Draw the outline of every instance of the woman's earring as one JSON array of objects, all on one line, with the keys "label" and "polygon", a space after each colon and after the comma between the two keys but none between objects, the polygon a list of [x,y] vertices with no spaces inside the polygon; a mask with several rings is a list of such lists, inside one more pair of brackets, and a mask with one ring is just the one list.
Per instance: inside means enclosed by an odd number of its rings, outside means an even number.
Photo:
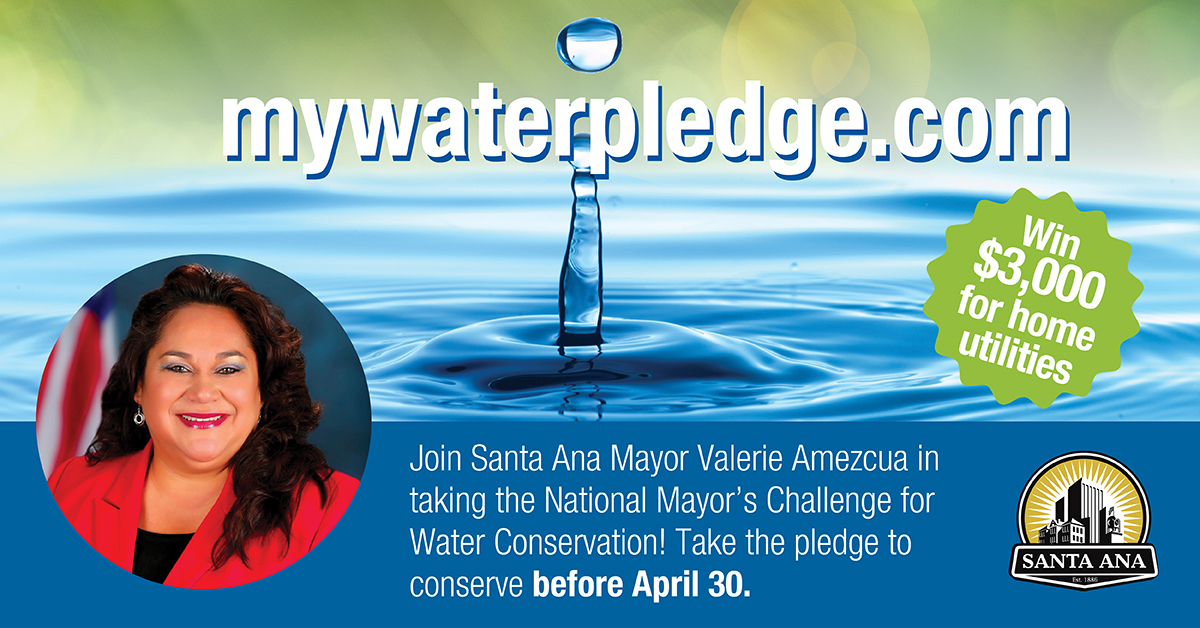
[{"label": "woman's earring", "polygon": [[260,413],[256,425],[260,425],[262,421],[263,416],[264,408],[260,408]]},{"label": "woman's earring", "polygon": [[145,417],[143,413],[142,409],[139,405],[134,417],[133,418],[134,425],[141,426],[145,424]]}]

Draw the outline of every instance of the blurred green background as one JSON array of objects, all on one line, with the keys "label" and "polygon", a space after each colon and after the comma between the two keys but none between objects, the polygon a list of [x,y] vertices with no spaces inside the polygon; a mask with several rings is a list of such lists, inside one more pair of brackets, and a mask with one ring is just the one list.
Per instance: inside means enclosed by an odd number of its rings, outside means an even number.
[{"label": "blurred green background", "polygon": [[[1072,166],[1101,170],[1195,173],[1200,155],[1200,2],[1081,0],[994,1],[906,0],[693,0],[589,2],[432,0],[424,2],[201,1],[121,2],[1,0],[0,5],[0,185],[185,169],[282,173],[300,180],[298,163],[226,163],[221,152],[221,98],[315,98],[323,107],[330,97],[404,100],[451,96],[468,103],[480,82],[494,82],[504,101],[531,95],[551,106],[554,98],[625,96],[640,110],[643,79],[659,79],[666,103],[683,96],[701,97],[714,111],[721,98],[744,95],[743,80],[762,80],[768,104],[778,97],[855,97],[867,111],[874,135],[890,135],[895,106],[906,97],[926,96],[943,109],[952,98],[971,95],[991,107],[997,97],[1061,97],[1072,111]],[[616,66],[588,76],[568,70],[554,54],[555,36],[566,23],[591,15],[606,17],[622,27],[625,48]],[[397,171],[447,167],[429,162],[417,148],[410,164],[359,163],[347,130],[332,177],[351,171],[386,176]],[[763,164],[730,164],[716,153],[707,160],[709,168],[751,168],[771,177]],[[629,166],[678,168],[671,156],[655,166],[638,155]],[[938,159],[966,172],[979,166],[954,164],[945,152]],[[301,160],[309,154],[300,119]],[[468,167],[494,167],[474,157]],[[983,168],[995,167],[994,147]]]}]

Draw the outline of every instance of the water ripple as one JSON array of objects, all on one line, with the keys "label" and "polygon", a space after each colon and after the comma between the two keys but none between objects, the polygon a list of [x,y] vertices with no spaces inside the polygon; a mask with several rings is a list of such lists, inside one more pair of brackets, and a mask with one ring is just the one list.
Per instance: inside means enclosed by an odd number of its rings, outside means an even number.
[{"label": "water ripple", "polygon": [[[1061,397],[1046,411],[1022,400],[1001,407],[986,388],[961,386],[956,363],[933,352],[936,327],[920,310],[932,289],[924,265],[944,251],[946,226],[969,221],[980,198],[1003,202],[1008,194],[966,190],[915,190],[889,182],[823,181],[801,186],[703,176],[650,182],[615,176],[601,188],[600,202],[605,208],[604,313],[613,332],[625,321],[651,321],[692,340],[658,350],[657,362],[619,362],[619,346],[591,364],[592,376],[566,356],[544,355],[539,341],[519,340],[538,367],[517,370],[494,354],[468,364],[470,343],[444,334],[502,319],[555,315],[557,282],[570,215],[571,192],[563,171],[525,176],[487,177],[467,187],[446,176],[350,187],[168,187],[139,195],[61,191],[0,204],[0,393],[6,401],[0,420],[31,420],[42,367],[55,339],[76,308],[109,280],[152,260],[195,251],[244,257],[272,266],[306,286],[327,304],[345,328],[364,363],[376,420],[440,419],[951,420],[1183,420],[1193,418],[1200,393],[1200,295],[1190,288],[1200,284],[1200,209],[1194,196],[1164,193],[1136,203],[1089,181],[1096,193],[1075,197],[1081,209],[1106,211],[1111,233],[1132,243],[1131,270],[1146,286],[1135,306],[1142,330],[1123,345],[1120,371],[1100,374],[1086,398]],[[478,377],[449,377],[415,368],[421,352],[442,345],[423,365],[468,366]],[[663,342],[663,337],[650,333],[625,337],[628,344]],[[654,369],[671,377],[638,378]]]}]

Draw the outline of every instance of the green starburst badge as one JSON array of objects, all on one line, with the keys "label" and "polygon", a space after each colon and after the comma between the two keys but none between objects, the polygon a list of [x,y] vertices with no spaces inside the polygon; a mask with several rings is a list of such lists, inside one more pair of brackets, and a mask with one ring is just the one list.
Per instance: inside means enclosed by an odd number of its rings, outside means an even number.
[{"label": "green starburst badge", "polygon": [[1080,212],[1065,191],[1042,201],[1025,189],[1019,189],[1004,205],[981,200],[970,223],[951,226],[946,231],[947,251],[926,267],[936,289],[924,305],[924,313],[939,326],[935,351],[959,362],[961,381],[967,385],[987,385],[1001,405],[1023,396],[1045,409],[1062,393],[1086,396],[1097,373],[1119,369],[1121,344],[1140,329],[1131,307],[1144,287],[1128,270],[1131,245],[1108,234],[1106,216],[1100,211]]}]

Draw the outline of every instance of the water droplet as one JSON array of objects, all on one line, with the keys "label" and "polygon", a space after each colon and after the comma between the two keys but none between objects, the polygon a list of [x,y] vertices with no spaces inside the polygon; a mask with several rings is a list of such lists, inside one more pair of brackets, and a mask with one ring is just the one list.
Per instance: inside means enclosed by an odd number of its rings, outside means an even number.
[{"label": "water droplet", "polygon": [[611,66],[619,57],[622,46],[621,32],[617,25],[610,21],[602,18],[589,17],[570,23],[560,31],[557,41],[557,52],[564,63],[573,70],[588,73],[599,72]]},{"label": "water droplet", "polygon": [[591,160],[590,149],[590,134],[586,133],[579,133],[574,136],[572,145],[573,155],[570,162],[577,172],[584,173],[590,173]]}]

